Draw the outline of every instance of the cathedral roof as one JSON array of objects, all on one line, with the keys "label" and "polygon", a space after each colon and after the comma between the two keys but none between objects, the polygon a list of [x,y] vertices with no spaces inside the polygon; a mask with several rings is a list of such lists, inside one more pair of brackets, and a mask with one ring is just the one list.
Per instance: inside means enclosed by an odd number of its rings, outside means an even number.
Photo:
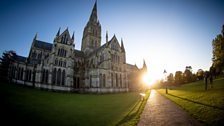
[{"label": "cathedral roof", "polygon": [[134,70],[139,70],[139,68],[135,65],[137,64],[134,65],[126,63],[127,68]]},{"label": "cathedral roof", "polygon": [[40,48],[42,49],[51,51],[53,44],[45,42],[38,40],[37,39],[34,45],[35,47]]},{"label": "cathedral roof", "polygon": [[82,51],[78,50],[75,49],[74,52],[75,52],[75,56],[80,57],[84,57],[84,53]]},{"label": "cathedral roof", "polygon": [[95,54],[103,49],[107,47],[107,45],[111,42],[107,42],[109,43],[106,43],[98,48],[88,55],[89,57]]},{"label": "cathedral roof", "polygon": [[88,55],[89,56],[91,56],[95,54],[103,49],[108,47],[112,42],[114,39],[114,41],[118,41],[115,35],[114,35],[110,41],[108,42],[107,42],[98,48]]},{"label": "cathedral roof", "polygon": [[16,55],[16,61],[23,62],[25,62],[27,58],[22,56]]}]

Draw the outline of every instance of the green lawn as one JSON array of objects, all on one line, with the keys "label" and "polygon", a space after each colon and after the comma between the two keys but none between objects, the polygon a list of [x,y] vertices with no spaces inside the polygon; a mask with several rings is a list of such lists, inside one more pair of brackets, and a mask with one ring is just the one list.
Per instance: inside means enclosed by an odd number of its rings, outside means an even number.
[{"label": "green lawn", "polygon": [[202,122],[207,125],[223,125],[224,123],[224,78],[220,79],[218,79],[213,82],[213,88],[209,88],[207,89],[209,90],[205,91],[204,87],[204,82],[200,81],[183,85],[179,87],[172,87],[171,90],[168,90],[168,95],[165,94],[165,90],[163,89],[158,90],[161,94],[170,99],[187,111],[194,117]]},{"label": "green lawn", "polygon": [[59,93],[44,91],[16,85],[0,84],[1,102],[1,107],[4,111],[0,113],[5,117],[0,119],[8,123],[28,125],[72,125],[85,126],[94,125],[98,126],[113,125],[125,125],[129,123],[133,125],[137,123],[140,114],[144,106],[142,105],[144,101],[140,100],[138,92],[100,95],[88,94]]}]

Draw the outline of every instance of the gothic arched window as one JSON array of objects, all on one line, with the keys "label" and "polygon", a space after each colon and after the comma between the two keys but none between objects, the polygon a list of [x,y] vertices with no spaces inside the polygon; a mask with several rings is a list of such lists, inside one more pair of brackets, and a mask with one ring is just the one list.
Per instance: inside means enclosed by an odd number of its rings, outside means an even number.
[{"label": "gothic arched window", "polygon": [[45,79],[45,69],[43,69],[42,74],[42,81],[40,82],[44,83]]},{"label": "gothic arched window", "polygon": [[120,87],[124,87],[122,85],[122,75],[120,73]]},{"label": "gothic arched window", "polygon": [[12,66],[11,73],[12,78],[14,78],[14,70],[15,72],[14,66]]},{"label": "gothic arched window", "polygon": [[60,56],[60,49],[58,49],[58,56]]},{"label": "gothic arched window", "polygon": [[63,49],[62,54],[61,56],[64,57],[64,54],[65,50],[63,48],[62,51]]},{"label": "gothic arched window", "polygon": [[56,68],[54,68],[52,78],[52,84],[55,84],[56,80]]},{"label": "gothic arched window", "polygon": [[40,52],[38,55],[38,59],[40,60],[42,56],[42,54]]},{"label": "gothic arched window", "polygon": [[77,81],[77,88],[80,88],[80,78],[78,76]]},{"label": "gothic arched window", "polygon": [[92,75],[90,75],[90,80],[89,78],[90,83],[90,87],[92,87]]},{"label": "gothic arched window", "polygon": [[26,70],[25,73],[25,81],[29,80],[28,79],[28,70]]},{"label": "gothic arched window", "polygon": [[61,41],[62,44],[64,40],[64,36],[62,36]]},{"label": "gothic arched window", "polygon": [[118,87],[118,74],[116,74],[116,87]]},{"label": "gothic arched window", "polygon": [[95,41],[95,47],[97,47],[97,41]]},{"label": "gothic arched window", "polygon": [[74,81],[73,82],[74,88],[78,88],[77,87],[76,77],[74,77]]},{"label": "gothic arched window", "polygon": [[94,41],[92,39],[91,44],[90,46],[93,47],[94,45]]},{"label": "gothic arched window", "polygon": [[46,70],[45,73],[45,83],[48,84],[48,70]]},{"label": "gothic arched window", "polygon": [[29,70],[28,81],[32,81],[31,80],[32,71],[30,70]]},{"label": "gothic arched window", "polygon": [[63,49],[59,49],[61,50],[59,55],[62,56],[63,56]]},{"label": "gothic arched window", "polygon": [[64,58],[65,56],[66,58],[66,55],[67,51],[65,50]]},{"label": "gothic arched window", "polygon": [[62,85],[65,85],[65,70],[63,70],[62,75]]},{"label": "gothic arched window", "polygon": [[66,67],[66,60],[63,65],[63,67]]},{"label": "gothic arched window", "polygon": [[68,38],[66,36],[65,43],[66,44],[67,44]]},{"label": "gothic arched window", "polygon": [[19,66],[17,73],[17,79],[20,79],[20,68]]},{"label": "gothic arched window", "polygon": [[60,85],[61,83],[61,70],[60,68],[57,72],[57,85]]},{"label": "gothic arched window", "polygon": [[21,75],[20,80],[23,80],[23,69],[22,67],[21,72],[20,77]]},{"label": "gothic arched window", "polygon": [[35,50],[32,54],[32,58],[34,58],[35,59],[37,54],[36,54]]},{"label": "gothic arched window", "polygon": [[13,77],[16,78],[16,71],[17,69],[14,65]]},{"label": "gothic arched window", "polygon": [[58,61],[56,57],[55,61],[55,65],[58,65]]},{"label": "gothic arched window", "polygon": [[102,75],[101,73],[99,77],[100,83],[100,87],[104,86],[103,85],[103,82]]},{"label": "gothic arched window", "polygon": [[106,87],[106,77],[104,73],[103,76],[103,87]]},{"label": "gothic arched window", "polygon": [[58,66],[62,65],[61,64],[61,61],[59,60]]},{"label": "gothic arched window", "polygon": [[113,81],[114,83],[113,78],[113,73],[111,73],[111,86],[114,87],[114,84]]}]

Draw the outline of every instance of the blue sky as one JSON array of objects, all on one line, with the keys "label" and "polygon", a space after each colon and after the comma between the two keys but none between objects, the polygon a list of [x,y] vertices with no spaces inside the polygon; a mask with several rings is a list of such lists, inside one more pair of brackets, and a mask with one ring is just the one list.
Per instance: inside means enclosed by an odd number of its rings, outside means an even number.
[{"label": "blue sky", "polygon": [[[137,66],[142,67],[143,59],[145,59],[149,70],[157,76],[161,75],[164,69],[166,69],[168,73],[179,70],[183,71],[186,66],[192,66],[195,73],[200,68],[207,70],[211,65],[212,51],[212,47],[211,43],[215,36],[221,32],[221,28],[224,23],[224,1],[220,0],[97,0],[98,10],[98,17],[102,27],[102,44],[105,43],[105,35],[107,30],[110,38],[115,34],[119,41],[122,37],[126,51],[127,62],[131,64],[137,64]],[[95,0],[0,0],[0,35],[1,41],[0,51],[1,55],[4,50],[15,50],[17,54],[24,56],[28,56],[29,51],[34,35],[38,32],[38,39],[52,43],[55,36],[60,26],[62,31],[68,27],[71,35],[75,31],[75,48],[80,50],[83,30],[89,18]]]}]

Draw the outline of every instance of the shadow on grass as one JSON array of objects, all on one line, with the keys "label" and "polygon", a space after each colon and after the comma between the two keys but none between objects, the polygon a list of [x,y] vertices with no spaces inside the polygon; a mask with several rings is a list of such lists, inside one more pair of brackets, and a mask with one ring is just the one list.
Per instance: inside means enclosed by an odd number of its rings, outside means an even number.
[{"label": "shadow on grass", "polygon": [[[127,121],[135,118],[139,112],[140,111],[140,107],[141,107],[143,103],[141,100],[139,103],[138,101],[135,105],[125,117],[117,123],[117,125],[121,125],[122,124],[127,123]],[[135,109],[137,109],[136,113],[135,111],[134,113]]]},{"label": "shadow on grass", "polygon": [[116,126],[125,125],[125,124],[128,125],[135,125],[137,124],[141,114],[144,109],[144,107],[147,101],[150,94],[150,92],[147,93],[149,94],[145,96],[144,100],[141,100],[141,99],[138,101],[136,103],[133,107],[127,114],[124,118],[117,123]]},{"label": "shadow on grass", "polygon": [[169,95],[183,100],[194,103],[202,105],[209,107],[211,107],[215,109],[224,110],[224,108],[219,107],[207,104],[206,104],[199,102],[191,100],[186,98],[181,98],[183,97],[176,96],[172,94],[167,94]]}]

